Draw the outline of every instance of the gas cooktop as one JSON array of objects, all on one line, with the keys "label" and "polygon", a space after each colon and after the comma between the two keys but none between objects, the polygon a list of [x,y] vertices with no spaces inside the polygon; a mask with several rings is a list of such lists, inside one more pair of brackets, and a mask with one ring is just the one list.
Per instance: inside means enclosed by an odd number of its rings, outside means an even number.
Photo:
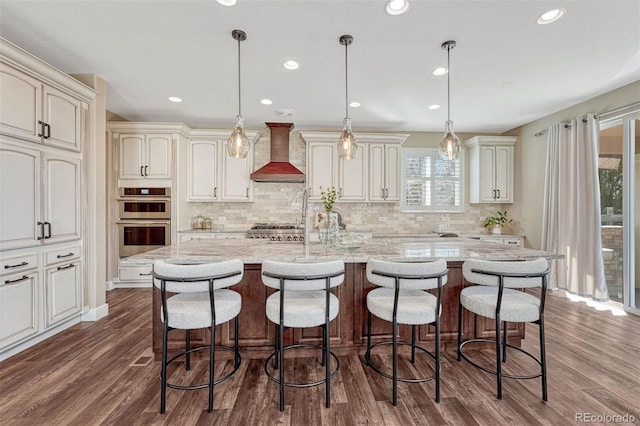
[{"label": "gas cooktop", "polygon": [[289,242],[304,242],[304,229],[298,227],[294,224],[257,223],[252,226],[252,228],[246,232],[246,238],[255,239],[269,239],[270,241]]}]

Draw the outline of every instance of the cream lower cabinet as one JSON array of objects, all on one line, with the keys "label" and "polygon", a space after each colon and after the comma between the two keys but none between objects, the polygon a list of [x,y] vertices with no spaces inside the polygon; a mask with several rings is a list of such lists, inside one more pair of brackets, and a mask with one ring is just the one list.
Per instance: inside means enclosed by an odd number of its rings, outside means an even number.
[{"label": "cream lower cabinet", "polygon": [[469,151],[469,203],[513,203],[514,148],[517,138],[508,136],[477,136],[464,142]]},{"label": "cream lower cabinet", "polygon": [[[226,151],[226,140],[229,132],[210,130],[194,130],[189,141],[187,156],[187,201],[195,201],[214,202],[218,201],[237,202],[248,202],[253,201],[253,183],[250,178],[253,168],[253,142],[246,158],[234,158],[229,156]],[[255,137],[254,133],[248,132],[247,136],[251,139]]]},{"label": "cream lower cabinet", "polygon": [[393,134],[357,134],[358,150],[355,159],[346,160],[338,158],[337,147],[338,133],[312,132],[300,133],[307,144],[307,184],[310,200],[317,201],[321,200],[320,187],[324,189],[334,186],[338,192],[338,202],[369,202],[398,201],[400,196],[400,147],[409,135]]},{"label": "cream lower cabinet", "polygon": [[0,250],[5,250],[80,239],[82,222],[81,209],[81,160],[77,155],[71,154],[67,155],[55,150],[44,151],[27,148],[19,144],[5,142],[0,144]]},{"label": "cream lower cabinet", "polygon": [[76,151],[81,151],[82,123],[83,111],[88,108],[87,104],[80,99],[68,93],[44,83],[37,78],[0,62],[0,86],[4,94],[0,97],[0,133],[11,136],[60,148]]},{"label": "cream lower cabinet", "polygon": [[38,333],[39,329],[39,275],[37,270],[32,268],[21,272],[2,275],[0,285],[0,350],[24,340]]},{"label": "cream lower cabinet", "polygon": [[52,266],[46,268],[45,286],[46,326],[49,327],[57,324],[76,314],[80,313],[82,308],[82,263],[79,259]]}]

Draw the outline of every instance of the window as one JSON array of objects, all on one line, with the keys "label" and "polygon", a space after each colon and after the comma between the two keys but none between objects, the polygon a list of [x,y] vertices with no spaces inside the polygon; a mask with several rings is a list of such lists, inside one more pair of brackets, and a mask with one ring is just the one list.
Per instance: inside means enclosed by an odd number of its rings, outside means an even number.
[{"label": "window", "polygon": [[462,166],[463,162],[462,151],[459,160],[447,161],[441,159],[437,148],[402,148],[402,189],[401,210],[407,212],[464,212],[464,203],[463,196],[464,192]]}]

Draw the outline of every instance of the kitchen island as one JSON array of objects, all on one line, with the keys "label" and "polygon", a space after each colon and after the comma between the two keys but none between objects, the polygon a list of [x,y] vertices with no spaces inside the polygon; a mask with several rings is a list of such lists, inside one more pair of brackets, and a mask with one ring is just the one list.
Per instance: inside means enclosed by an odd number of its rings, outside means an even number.
[{"label": "kitchen island", "polygon": [[[244,262],[245,268],[243,280],[232,288],[242,294],[242,308],[239,319],[239,341],[245,357],[263,357],[273,350],[275,328],[265,315],[265,300],[274,290],[263,285],[261,278],[261,264],[263,260],[277,260],[289,262],[309,262],[341,259],[345,261],[345,283],[334,290],[340,301],[340,313],[330,326],[331,350],[338,354],[363,352],[366,344],[366,294],[375,287],[366,279],[366,263],[369,258],[410,261],[448,260],[448,281],[443,291],[441,325],[441,340],[445,349],[454,348],[457,336],[458,298],[460,290],[467,284],[463,278],[461,268],[465,259],[510,260],[523,260],[541,257],[556,259],[562,256],[553,253],[464,238],[426,237],[373,238],[361,247],[350,252],[335,248],[326,248],[320,244],[286,243],[252,239],[206,240],[190,240],[123,259],[128,265],[145,265],[159,259],[176,259],[182,262],[204,262],[238,258]],[[463,325],[463,336],[490,337],[494,335],[494,321],[465,315]],[[153,288],[153,348],[157,358],[161,350],[160,291]],[[319,343],[321,339],[321,328],[287,330],[287,343]],[[372,342],[391,339],[390,325],[374,317],[372,323]],[[421,345],[431,348],[435,334],[432,326],[419,326],[417,339]],[[512,344],[519,345],[524,335],[524,324],[509,324],[508,337]],[[230,345],[233,340],[233,328],[227,323],[219,326],[220,332],[216,333],[219,344]],[[170,335],[169,351],[184,348],[184,332],[174,331]],[[191,334],[193,345],[208,344],[208,333],[195,329]],[[410,327],[400,327],[400,334],[402,339],[409,339]]]}]

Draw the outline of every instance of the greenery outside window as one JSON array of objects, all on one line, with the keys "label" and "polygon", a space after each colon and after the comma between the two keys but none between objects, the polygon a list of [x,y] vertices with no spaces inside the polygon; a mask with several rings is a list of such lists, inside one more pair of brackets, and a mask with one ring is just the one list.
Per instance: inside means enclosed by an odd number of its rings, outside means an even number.
[{"label": "greenery outside window", "polygon": [[462,151],[459,159],[451,161],[442,160],[437,148],[402,148],[402,188],[401,211],[406,212],[464,212],[463,157]]}]

